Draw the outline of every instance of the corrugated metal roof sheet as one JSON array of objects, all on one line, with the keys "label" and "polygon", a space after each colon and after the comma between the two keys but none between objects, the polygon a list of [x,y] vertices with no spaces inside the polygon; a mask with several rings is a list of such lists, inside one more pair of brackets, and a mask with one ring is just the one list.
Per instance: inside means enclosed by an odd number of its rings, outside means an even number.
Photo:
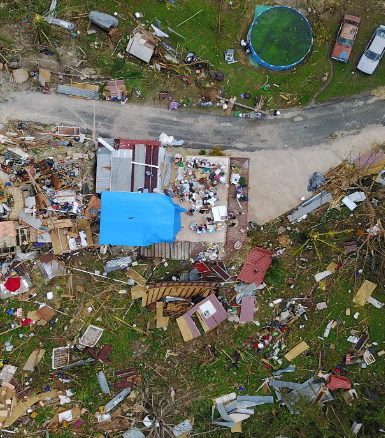
[{"label": "corrugated metal roof sheet", "polygon": [[97,154],[97,158],[96,181],[96,193],[100,193],[104,191],[109,191],[111,183],[111,152],[107,149],[103,147],[98,149]]},{"label": "corrugated metal roof sheet", "polygon": [[62,94],[63,94],[89,99],[99,100],[99,93],[96,91],[78,88],[68,85],[62,84],[57,86],[57,93]]},{"label": "corrugated metal roof sheet", "polygon": [[111,191],[116,192],[131,192],[132,159],[132,150],[126,149],[121,150],[117,150],[111,153]]},{"label": "corrugated metal roof sheet", "polygon": [[[144,188],[145,182],[145,173],[146,169],[145,166],[139,165],[134,165],[133,168],[134,179],[133,180],[133,191],[137,191],[140,188]],[[140,144],[135,146],[134,155],[134,161],[138,163],[146,163],[146,145]]]}]

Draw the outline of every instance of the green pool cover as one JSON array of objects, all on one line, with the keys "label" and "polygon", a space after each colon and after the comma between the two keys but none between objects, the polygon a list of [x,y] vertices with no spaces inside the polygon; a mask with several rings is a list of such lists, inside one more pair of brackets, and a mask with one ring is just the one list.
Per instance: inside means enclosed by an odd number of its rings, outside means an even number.
[{"label": "green pool cover", "polygon": [[268,68],[271,67],[278,70],[290,68],[301,62],[311,49],[313,41],[313,37],[311,28],[306,18],[299,12],[291,8],[283,6],[260,8],[261,12],[257,14],[249,32],[249,40],[253,57],[258,62]]}]

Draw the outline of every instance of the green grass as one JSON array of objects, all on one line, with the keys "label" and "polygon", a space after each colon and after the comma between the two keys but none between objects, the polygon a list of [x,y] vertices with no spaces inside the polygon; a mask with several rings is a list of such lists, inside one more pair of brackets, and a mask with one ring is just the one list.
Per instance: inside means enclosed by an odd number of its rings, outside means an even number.
[{"label": "green grass", "polygon": [[[378,9],[376,13],[368,13],[366,6],[357,4],[355,14],[363,16],[361,24],[348,64],[333,62],[334,68],[334,73],[332,81],[325,91],[320,94],[319,99],[322,102],[329,100],[336,97],[343,97],[353,95],[359,93],[365,92],[385,84],[385,59],[382,60],[373,75],[366,75],[358,71],[356,68],[360,58],[366,47],[375,29],[381,24],[385,23],[385,13],[382,8]],[[335,28],[335,33],[337,30],[338,22],[336,17],[331,21],[330,26]],[[329,49],[332,50],[333,39]]]}]

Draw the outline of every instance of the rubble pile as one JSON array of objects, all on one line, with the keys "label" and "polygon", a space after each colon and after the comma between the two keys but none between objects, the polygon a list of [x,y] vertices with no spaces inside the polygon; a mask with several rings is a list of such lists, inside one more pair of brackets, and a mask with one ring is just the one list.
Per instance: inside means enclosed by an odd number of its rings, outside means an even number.
[{"label": "rubble pile", "polygon": [[[184,401],[178,415],[171,414],[167,404],[185,398],[183,386],[163,388],[160,398],[153,382],[180,365],[182,356],[187,360],[196,352],[209,373],[225,357],[225,372],[233,371],[235,376],[244,365],[261,378],[261,386],[227,382],[228,394],[213,384],[208,395],[198,395],[213,400],[212,427],[229,429],[234,433],[246,431],[253,415],[259,415],[259,405],[279,405],[290,414],[302,415],[304,403],[331,406],[340,400],[352,407],[364,397],[359,377],[380,364],[384,353],[373,323],[367,318],[373,311],[377,318],[385,307],[380,295],[382,272],[382,201],[385,197],[381,176],[385,158],[377,150],[368,158],[371,169],[360,160],[347,164],[349,184],[340,180],[335,187],[333,171],[309,185],[312,190],[329,194],[328,202],[304,203],[295,214],[264,227],[249,226],[249,240],[240,252],[232,245],[225,261],[219,258],[221,245],[211,242],[180,261],[171,258],[173,243],[162,243],[169,257],[143,257],[141,248],[98,243],[103,215],[113,214],[97,190],[93,179],[95,150],[94,142],[77,127],[60,126],[52,128],[21,123],[7,126],[1,134],[1,258],[0,295],[4,309],[1,334],[4,357],[0,363],[0,426],[16,433],[36,426],[43,407],[49,413],[41,423],[47,432],[69,428],[71,432],[82,431],[90,422],[97,433],[122,433],[126,437],[161,436],[189,436],[197,427]],[[248,185],[225,159],[172,155],[169,161],[164,159],[166,153],[157,141],[103,140],[97,150],[112,163],[115,157],[127,159],[134,179],[144,184],[131,201],[172,197],[189,207],[176,213],[194,220],[200,214],[232,229],[227,214],[216,221],[219,199],[239,203]],[[349,274],[355,280],[341,302],[339,296],[340,280]],[[92,404],[84,400],[83,378],[95,385]],[[327,216],[334,214],[346,215],[344,221],[331,228]],[[366,426],[360,417],[352,419],[352,434]],[[218,192],[229,183],[231,167],[233,191],[225,197]],[[161,339],[166,354],[148,352]],[[175,183],[164,186],[164,173],[176,174]],[[281,279],[276,280],[277,266],[289,266]],[[107,176],[116,182],[123,176],[114,171]],[[160,161],[148,164],[148,151]],[[23,347],[26,354],[13,354]],[[132,189],[132,179],[123,182]],[[163,220],[159,209],[156,220]]]}]

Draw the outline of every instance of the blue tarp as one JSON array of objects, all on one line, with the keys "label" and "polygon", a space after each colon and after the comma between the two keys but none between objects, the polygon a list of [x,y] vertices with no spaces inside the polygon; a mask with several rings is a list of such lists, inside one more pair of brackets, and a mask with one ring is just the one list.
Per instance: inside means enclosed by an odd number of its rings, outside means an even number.
[{"label": "blue tarp", "polygon": [[187,211],[173,202],[171,198],[163,194],[149,193],[113,192],[103,192],[101,197],[100,244],[104,244],[128,246],[146,246],[156,243],[164,242],[171,243],[175,241],[177,233],[181,230],[181,212]]}]

